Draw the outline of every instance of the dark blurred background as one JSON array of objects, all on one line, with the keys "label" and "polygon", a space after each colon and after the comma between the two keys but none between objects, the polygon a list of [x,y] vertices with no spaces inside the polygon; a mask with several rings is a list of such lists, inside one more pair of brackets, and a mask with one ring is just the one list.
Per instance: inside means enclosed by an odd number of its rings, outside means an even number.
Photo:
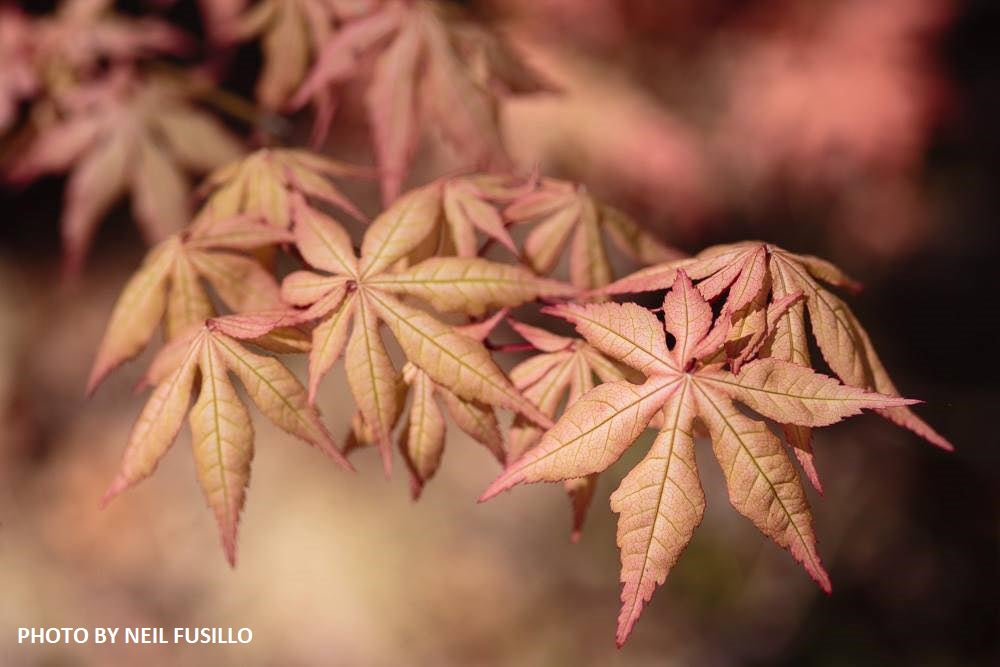
[{"label": "dark blurred background", "polygon": [[[903,393],[928,401],[917,411],[957,445],[949,455],[870,415],[819,433],[816,454],[826,496],[812,496],[820,547],[833,581],[833,596],[820,594],[794,563],[728,506],[720,475],[703,442],[698,452],[709,504],[704,525],[620,652],[612,645],[618,595],[614,523],[606,498],[641,452],[638,446],[605,475],[580,545],[568,545],[568,513],[559,488],[530,487],[477,507],[474,499],[496,472],[487,454],[452,435],[444,467],[419,504],[411,505],[403,478],[384,482],[373,457],[362,452],[359,475],[345,476],[258,419],[257,459],[243,524],[239,568],[228,572],[193,475],[185,432],[155,477],[99,513],[95,502],[111,476],[142,398],[129,393],[148,355],[117,374],[90,402],[81,399],[85,376],[116,293],[145,251],[122,205],[102,228],[83,276],[72,286],[59,281],[58,219],[63,181],[50,178],[20,191],[0,190],[0,662],[10,664],[133,664],[138,658],[212,664],[410,664],[984,665],[1000,663],[1000,459],[994,419],[998,411],[997,292],[1000,142],[1000,5],[993,0],[769,1],[488,0],[462,3],[479,18],[495,23],[564,94],[514,101],[504,110],[508,140],[518,162],[579,181],[633,214],[664,238],[693,253],[711,243],[757,238],[833,259],[867,285],[851,302]],[[89,625],[248,626],[256,633],[252,647],[178,647],[17,649],[12,627]],[[327,150],[340,158],[370,160],[356,101],[347,103]],[[223,86],[249,97],[260,55],[251,44],[238,49]],[[341,406],[342,377],[327,380],[324,414],[334,433],[346,433],[351,413]],[[194,33],[200,30],[195,3],[180,2],[166,14]],[[447,158],[429,149],[415,182],[445,167]]]}]

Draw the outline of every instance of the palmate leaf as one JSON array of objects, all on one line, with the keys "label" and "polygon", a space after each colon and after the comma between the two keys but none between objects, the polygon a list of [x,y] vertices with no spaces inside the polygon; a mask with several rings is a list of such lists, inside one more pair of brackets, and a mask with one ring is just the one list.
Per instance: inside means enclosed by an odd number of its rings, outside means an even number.
[{"label": "palmate leaf", "polygon": [[[514,385],[546,415],[554,419],[561,405],[572,405],[595,386],[595,375],[602,383],[625,380],[625,371],[583,340],[555,335],[545,330],[511,320],[510,325],[541,353],[530,357],[512,369],[510,376]],[[564,486],[569,495],[573,514],[571,541],[578,542],[598,479],[597,473],[565,481]],[[507,451],[509,460],[517,460],[542,438],[544,429],[517,415],[510,429]]]},{"label": "palmate leaf", "polygon": [[329,92],[329,88],[360,76],[363,58],[375,57],[372,79],[367,89],[366,104],[382,180],[383,199],[388,204],[399,195],[419,140],[421,127],[433,126],[467,163],[480,167],[505,166],[509,161],[501,143],[497,107],[501,94],[541,91],[545,85],[516,59],[497,37],[467,22],[442,3],[387,1],[373,12],[349,21],[333,33],[321,50],[315,64],[291,102],[294,108]]},{"label": "palmate leaf", "polygon": [[37,128],[36,136],[11,165],[6,176],[14,182],[27,183],[45,174],[69,172],[62,219],[62,231],[67,269],[78,270],[88,250],[97,225],[110,208],[124,195],[131,191],[133,215],[147,241],[154,244],[179,231],[189,222],[189,183],[185,172],[202,173],[233,159],[242,151],[239,145],[215,119],[191,106],[187,94],[177,86],[157,80],[143,80],[121,70],[106,79],[77,88],[62,98],[59,119]]},{"label": "palmate leaf", "polygon": [[[102,505],[151,474],[174,441],[190,408],[190,421],[197,474],[207,500],[217,519],[225,555],[231,565],[235,565],[237,524],[244,503],[253,452],[253,429],[246,409],[238,397],[229,378],[230,373],[239,378],[250,398],[262,413],[283,430],[317,447],[343,467],[350,469],[350,465],[334,445],[314,408],[308,404],[306,391],[294,376],[275,358],[251,353],[241,342],[226,334],[247,330],[245,321],[221,319],[208,321],[201,329],[185,337],[181,345],[164,347],[168,362],[153,365],[172,369],[155,388],[131,433],[120,471],[102,499]],[[199,385],[198,398],[191,408],[191,397],[197,381]]]},{"label": "palmate leaf", "polygon": [[303,150],[263,148],[243,158],[220,167],[207,177],[201,189],[208,193],[207,200],[192,225],[191,233],[194,237],[213,232],[214,223],[240,215],[258,216],[270,224],[282,228],[290,228],[296,211],[310,208],[309,199],[335,206],[359,220],[366,221],[366,216],[329,180],[333,178],[362,176],[366,172],[362,169]]},{"label": "palmate leaf", "polygon": [[[660,412],[660,433],[646,458],[626,478],[612,497],[612,507],[620,514],[618,542],[622,552],[622,606],[617,640],[621,646],[656,586],[662,583],[701,519],[704,503],[694,466],[692,423],[699,420],[707,429],[726,480],[732,505],[779,545],[789,550],[823,589],[830,590],[829,579],[819,559],[806,496],[782,444],[760,420],[746,416],[735,406],[738,401],[767,418],[804,427],[828,424],[866,409],[890,409],[915,402],[847,386],[800,366],[772,358],[749,361],[738,376],[701,360],[715,351],[704,347],[704,340],[724,341],[714,335],[711,307],[684,272],[679,270],[663,304],[663,325],[650,312],[634,304],[560,305],[547,310],[570,321],[589,343],[604,354],[641,372],[645,379],[640,385],[625,380],[601,384],[573,403],[537,445],[512,464],[483,494],[483,501],[518,483],[573,479],[600,472],[614,462]],[[666,332],[677,342],[668,350]]]},{"label": "palmate leaf", "polygon": [[141,351],[153,336],[162,319],[168,340],[178,338],[217,313],[201,280],[207,281],[225,305],[237,312],[274,309],[282,306],[279,286],[274,277],[255,260],[236,251],[267,247],[292,240],[291,233],[246,216],[217,222],[212,231],[197,238],[178,236],[171,237],[151,250],[139,271],[127,283],[113,309],[105,335],[99,347],[88,382],[87,393],[91,393],[109,372]]},{"label": "palmate leaf", "polygon": [[380,448],[387,473],[391,462],[391,435],[401,406],[396,391],[397,373],[385,349],[380,330],[385,323],[409,361],[435,384],[464,400],[511,409],[544,426],[550,421],[522,396],[499,369],[482,343],[401,299],[416,296],[439,309],[477,315],[487,309],[516,306],[536,298],[569,295],[568,286],[534,276],[529,271],[476,258],[434,258],[395,272],[392,268],[411,253],[434,228],[443,193],[440,182],[413,191],[398,200],[369,226],[362,241],[360,257],[356,257],[346,232],[332,219],[316,211],[297,217],[294,227],[295,243],[303,257],[313,268],[327,272],[299,271],[286,277],[282,291],[288,303],[308,307],[302,316],[321,320],[313,333],[310,386],[313,399],[320,377],[344,353],[349,384],[363,420]]},{"label": "palmate leaf", "polygon": [[[256,86],[256,98],[264,108],[274,111],[287,111],[289,100],[302,83],[306,74],[315,61],[321,47],[329,41],[336,27],[346,21],[370,13],[377,5],[376,0],[262,0],[237,17],[228,21],[218,30],[226,41],[240,41],[259,36],[263,53],[263,67]],[[332,88],[316,91],[312,98],[315,119],[312,141],[318,145],[327,134],[337,106],[337,100]]]},{"label": "palmate leaf", "polygon": [[[670,286],[681,268],[698,283],[698,289],[706,299],[713,299],[727,292],[726,310],[734,316],[727,350],[741,362],[753,356],[773,358],[811,367],[805,313],[809,314],[809,327],[827,365],[846,384],[892,395],[899,393],[875,351],[868,334],[845,302],[823,283],[851,291],[859,291],[860,285],[831,263],[812,256],[796,254],[760,241],[710,247],[696,256],[643,269],[595,292],[601,295],[632,293],[664,289]],[[876,410],[879,414],[945,450],[953,449],[952,444],[905,406]],[[783,423],[784,435],[815,486],[821,488],[812,458],[811,437],[808,427]],[[802,301],[787,301],[796,294],[801,294]]]},{"label": "palmate leaf", "polygon": [[608,236],[623,253],[640,265],[664,262],[680,258],[682,254],[660,242],[639,227],[623,213],[599,203],[581,186],[553,179],[543,179],[538,188],[520,196],[504,210],[504,217],[515,224],[530,222],[537,223],[525,240],[524,255],[533,269],[540,274],[549,274],[555,267],[564,250],[568,245],[570,278],[573,284],[583,290],[595,289],[611,283],[613,276],[602,232],[607,232]]}]

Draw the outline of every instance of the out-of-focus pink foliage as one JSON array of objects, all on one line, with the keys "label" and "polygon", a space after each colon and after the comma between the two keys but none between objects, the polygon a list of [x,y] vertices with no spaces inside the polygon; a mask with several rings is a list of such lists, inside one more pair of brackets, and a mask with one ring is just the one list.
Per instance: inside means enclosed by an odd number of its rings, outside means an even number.
[{"label": "out-of-focus pink foliage", "polygon": [[497,99],[503,94],[540,92],[546,85],[512,53],[496,35],[466,19],[453,8],[443,3],[387,1],[372,13],[345,24],[327,40],[307,78],[291,102],[297,108],[330,88],[360,77],[374,58],[365,100],[382,181],[383,199],[387,204],[398,196],[425,127],[435,130],[466,164],[481,168],[497,168],[510,166],[500,133]]},{"label": "out-of-focus pink foliage", "polygon": [[24,16],[14,8],[4,6],[0,8],[0,84],[0,135],[15,119],[19,103],[33,95],[37,87],[36,74],[31,62],[33,43],[30,25]]},{"label": "out-of-focus pink foliage", "polygon": [[158,54],[182,52],[191,45],[187,37],[169,24],[154,18],[131,18],[113,13],[113,0],[65,0],[55,14],[38,19],[34,35],[36,55],[47,76],[61,79],[65,77],[72,78],[88,74],[105,60],[116,62],[128,62]]},{"label": "out-of-focus pink foliage", "polygon": [[545,0],[537,2],[494,3],[499,16],[509,19],[508,32],[567,96],[513,102],[508,118],[514,156],[521,161],[539,161],[572,177],[600,184],[603,194],[626,198],[637,208],[687,225],[693,234],[726,209],[754,209],[777,184],[792,197],[831,204],[826,220],[832,238],[852,248],[889,256],[919,244],[928,224],[915,178],[933,129],[949,103],[949,93],[931,54],[935,39],[950,22],[954,0],[817,3],[776,0],[739,6],[712,0],[702,3],[635,3],[616,0]]},{"label": "out-of-focus pink foliage", "polygon": [[242,151],[240,144],[211,116],[191,106],[186,91],[171,82],[139,78],[124,68],[108,78],[70,88],[57,98],[54,117],[40,120],[35,127],[35,137],[8,168],[7,178],[24,184],[46,174],[70,172],[61,224],[68,270],[77,270],[88,249],[98,222],[123,194],[131,191],[133,215],[147,241],[154,242],[180,230],[190,219],[189,184],[184,172],[201,174],[235,158]]}]

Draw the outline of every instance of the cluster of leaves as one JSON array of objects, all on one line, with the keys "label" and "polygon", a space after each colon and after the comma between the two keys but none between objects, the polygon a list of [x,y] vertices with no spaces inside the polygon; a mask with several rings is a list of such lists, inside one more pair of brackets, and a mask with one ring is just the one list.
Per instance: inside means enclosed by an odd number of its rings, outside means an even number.
[{"label": "cluster of leaves", "polygon": [[[213,94],[200,72],[147,67],[155,57],[183,55],[193,51],[194,40],[160,19],[117,15],[112,0],[64,0],[51,15],[28,16],[7,5],[0,9],[0,134],[13,133],[0,165],[5,181],[22,186],[48,174],[69,174],[62,224],[67,269],[79,270],[97,224],[124,193],[131,192],[133,216],[151,244],[181,230],[190,219],[191,191],[186,174],[202,175],[242,154],[243,146],[212,115],[194,104]],[[494,35],[441,3],[367,0],[265,0],[250,5],[240,0],[204,0],[202,4],[215,48],[259,37],[265,58],[257,88],[258,101],[266,111],[288,110],[312,101],[316,110],[315,141],[325,138],[337,106],[338,86],[348,81],[370,78],[366,100],[385,203],[398,197],[423,127],[436,127],[464,164],[486,167],[510,166],[500,136],[497,105],[502,94],[542,91],[546,86]],[[217,107],[236,112],[230,96],[219,94]],[[24,102],[31,102],[27,114],[18,113]]]},{"label": "cluster of leaves", "polygon": [[0,14],[0,52],[11,57],[10,80],[0,86],[0,133],[16,122],[18,103],[29,99],[33,102],[13,141],[14,148],[2,164],[5,180],[20,186],[48,174],[69,174],[61,223],[67,270],[77,271],[87,252],[97,224],[124,194],[131,193],[133,215],[145,238],[153,243],[181,230],[190,220],[190,187],[187,174],[202,175],[242,154],[243,146],[212,115],[193,105],[194,90],[189,82],[143,71],[138,66],[153,56],[184,53],[191,45],[182,33],[156,18],[127,18],[114,13],[110,0],[65,0],[54,14],[31,19],[9,8]]},{"label": "cluster of leaves", "polygon": [[[830,263],[758,242],[716,247],[689,258],[651,238],[626,216],[601,204],[578,185],[547,179],[472,174],[439,180],[404,194],[353,238],[349,230],[366,219],[330,179],[360,174],[358,169],[301,150],[263,149],[215,171],[206,181],[207,200],[189,228],[155,246],[118,301],[94,365],[90,387],[147,345],[162,320],[166,342],[142,380],[154,390],[130,437],[121,471],[109,489],[106,500],[151,474],[189,414],[199,481],[218,522],[227,559],[235,563],[237,522],[245,500],[253,448],[251,420],[227,376],[234,373],[263,414],[289,433],[318,447],[346,467],[345,451],[369,443],[379,450],[388,476],[395,439],[418,497],[441,463],[448,414],[455,425],[484,446],[505,468],[483,499],[521,482],[563,481],[573,506],[573,538],[578,538],[598,477],[650,425],[660,432],[646,457],[622,482],[610,501],[619,518],[623,589],[618,641],[624,643],[642,608],[684,549],[705,508],[693,454],[696,431],[707,434],[725,474],[733,506],[799,561],[827,591],[830,583],[817,552],[808,503],[789,452],[794,452],[809,479],[819,488],[811,451],[811,430],[871,408],[945,448],[951,446],[909,410],[912,400],[899,398],[863,329],[843,301],[822,285],[857,286]],[[323,378],[341,357],[357,409],[347,446],[336,448],[315,407]],[[582,338],[567,337],[510,317],[510,310],[533,302],[574,325]],[[666,289],[662,307],[653,312],[633,303],[609,303],[610,295]],[[308,355],[308,382],[304,387],[276,357],[251,350]],[[806,312],[819,349],[842,383],[811,368],[806,330]],[[615,280],[607,253],[610,247],[648,268]],[[497,344],[489,337],[505,321],[527,344]],[[505,374],[495,355],[527,351],[534,352]],[[397,368],[382,335],[387,330],[406,360]],[[299,261],[302,267],[277,273],[276,252]],[[553,279],[564,247],[569,283]],[[501,429],[498,408],[515,414],[508,430]],[[523,224],[534,224],[519,244],[511,233]],[[493,242],[508,261],[486,259]],[[784,442],[772,433],[764,419],[781,426]]]},{"label": "cluster of leaves", "polygon": [[[385,210],[370,220],[335,184],[335,179],[370,176],[372,171],[298,149],[269,147],[249,153],[209,114],[193,105],[199,88],[182,78],[155,75],[142,64],[150,57],[184,52],[190,41],[163,21],[116,16],[111,0],[65,0],[54,14],[34,18],[0,8],[0,133],[21,124],[3,172],[9,181],[24,184],[48,173],[69,173],[63,221],[64,250],[71,270],[80,267],[101,217],[128,191],[134,217],[153,247],[115,304],[88,382],[89,393],[118,365],[140,354],[162,329],[164,342],[139,384],[152,388],[103,503],[151,475],[189,418],[198,479],[217,522],[226,559],[235,565],[238,523],[246,498],[255,439],[251,418],[232,381],[238,378],[251,402],[273,423],[351,470],[346,454],[362,444],[377,448],[388,476],[398,447],[416,499],[441,465],[448,420],[490,452],[504,468],[483,499],[523,482],[562,481],[571,501],[574,540],[578,538],[601,473],[650,426],[659,432],[649,451],[610,497],[619,519],[622,591],[617,643],[624,643],[644,606],[685,548],[705,509],[694,456],[695,435],[708,437],[725,476],[732,505],[778,545],[787,549],[826,591],[831,586],[818,554],[808,502],[792,455],[817,491],[822,489],[812,454],[812,430],[870,409],[947,450],[952,446],[908,408],[880,361],[867,333],[833,287],[853,291],[859,286],[830,263],[758,241],[719,246],[688,257],[653,238],[625,214],[600,202],[581,185],[544,177],[512,175],[497,119],[501,96],[549,89],[494,33],[469,21],[450,6],[428,0],[201,0],[216,46],[259,37],[265,58],[256,94],[262,108],[281,112],[313,103],[316,140],[325,136],[345,83],[362,81]],[[422,135],[431,128],[478,173],[443,178],[400,194]],[[356,411],[345,444],[338,448],[316,409],[323,379],[341,358]],[[540,326],[529,304],[576,327],[577,338]],[[275,355],[308,355],[308,380],[304,385]],[[665,292],[660,309],[611,299],[642,292]],[[205,174],[201,208],[192,215],[188,175]],[[527,342],[498,344],[493,333],[505,325]],[[813,341],[835,378],[816,368],[809,348]],[[616,261],[631,263],[636,273],[615,279]],[[500,364],[498,355],[525,354],[523,358]],[[506,430],[497,411],[513,413]]]}]

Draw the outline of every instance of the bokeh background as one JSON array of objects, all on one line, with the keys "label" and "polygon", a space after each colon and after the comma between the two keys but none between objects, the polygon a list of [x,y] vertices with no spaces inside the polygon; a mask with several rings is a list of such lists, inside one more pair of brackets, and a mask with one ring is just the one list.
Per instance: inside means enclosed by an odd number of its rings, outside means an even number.
[{"label": "bokeh background", "polygon": [[[115,296],[145,251],[123,205],[103,227],[82,277],[70,285],[59,279],[58,217],[63,181],[50,178],[20,191],[0,190],[0,663],[14,665],[212,664],[217,665],[662,665],[985,665],[1000,662],[1000,460],[995,422],[1000,399],[996,345],[1000,142],[999,5],[992,0],[702,0],[486,0],[461,3],[505,34],[562,93],[517,100],[503,110],[508,143],[518,162],[578,181],[632,213],[663,238],[691,252],[711,243],[760,238],[833,259],[867,284],[852,303],[904,393],[928,401],[918,411],[958,446],[948,455],[871,415],[820,432],[816,455],[827,493],[812,497],[820,548],[834,582],[833,596],[824,596],[788,556],[731,509],[707,442],[698,451],[709,506],[704,525],[620,652],[614,649],[618,562],[607,496],[649,442],[648,436],[604,476],[581,542],[568,544],[569,512],[559,487],[526,486],[481,506],[474,499],[498,471],[486,451],[451,432],[442,469],[418,504],[411,503],[403,473],[386,482],[371,451],[356,454],[357,476],[337,471],[321,456],[255,418],[257,451],[235,572],[226,566],[194,475],[186,429],[156,475],[101,512],[96,508],[144,399],[130,392],[149,355],[118,372],[89,402],[81,397],[87,371]],[[250,626],[255,636],[251,646],[18,647],[17,626]],[[339,157],[370,162],[359,102],[348,98],[326,150]],[[336,435],[350,427],[342,374],[326,379],[321,408]],[[226,88],[249,96],[260,55],[249,45],[236,52]],[[166,14],[190,31],[201,31],[194,2],[178,2]],[[422,153],[414,183],[448,165],[432,146]],[[375,210],[375,192],[362,188],[354,194]]]}]

